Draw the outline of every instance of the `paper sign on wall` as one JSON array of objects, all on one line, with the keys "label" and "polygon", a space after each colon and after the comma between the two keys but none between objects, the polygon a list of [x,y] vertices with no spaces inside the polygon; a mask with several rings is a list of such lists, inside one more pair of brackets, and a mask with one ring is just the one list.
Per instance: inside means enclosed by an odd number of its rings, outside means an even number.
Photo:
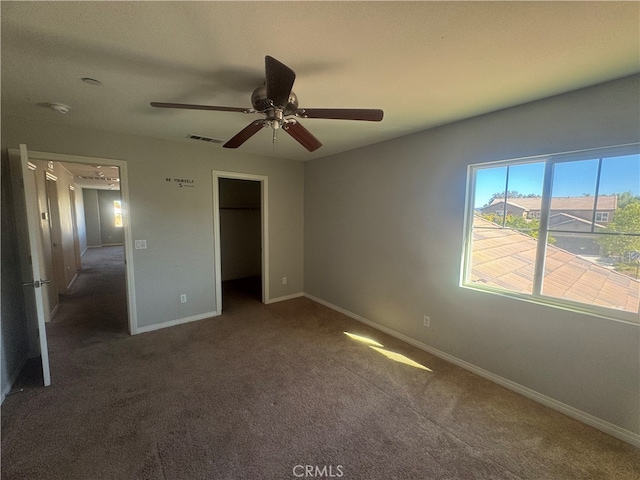
[{"label": "paper sign on wall", "polygon": [[181,188],[186,187],[195,187],[194,181],[193,179],[179,178],[165,177],[166,182],[174,183],[175,184],[179,187]]}]

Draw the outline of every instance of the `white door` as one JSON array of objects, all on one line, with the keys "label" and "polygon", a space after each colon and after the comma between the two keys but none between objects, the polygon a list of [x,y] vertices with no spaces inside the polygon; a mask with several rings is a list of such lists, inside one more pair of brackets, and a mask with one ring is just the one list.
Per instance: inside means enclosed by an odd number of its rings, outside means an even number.
[{"label": "white door", "polygon": [[42,278],[43,252],[43,244],[40,226],[40,215],[36,195],[35,176],[28,159],[28,154],[26,145],[21,144],[19,154],[10,155],[11,171],[16,219],[20,252],[20,259],[25,306],[30,335],[31,357],[35,356],[39,353],[42,359],[42,365],[44,385],[48,387],[51,383],[47,341],[45,324],[44,295],[42,285],[51,282],[49,278]]}]

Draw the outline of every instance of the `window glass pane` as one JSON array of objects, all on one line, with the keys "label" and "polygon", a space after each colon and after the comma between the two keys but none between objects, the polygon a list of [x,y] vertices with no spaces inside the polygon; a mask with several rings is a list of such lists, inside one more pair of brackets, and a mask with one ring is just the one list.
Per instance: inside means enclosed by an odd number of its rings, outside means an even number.
[{"label": "window glass pane", "polygon": [[553,243],[547,246],[542,295],[593,305],[637,313],[639,308],[640,282],[637,278],[639,263],[630,257],[626,258],[607,254],[605,246],[619,238],[621,236],[572,233],[552,233]]},{"label": "window glass pane", "polygon": [[[618,157],[604,158],[602,163],[599,192],[597,206],[596,222],[605,227],[605,231],[632,233],[640,234],[640,155],[629,155]],[[640,239],[636,242],[630,241],[630,245],[635,244],[633,250],[640,251]]]},{"label": "window glass pane", "polygon": [[[507,167],[499,167],[495,168],[479,169],[475,171],[475,190],[474,209],[481,212],[485,215],[492,215],[497,218],[501,218],[504,213],[504,197],[507,175]],[[487,227],[495,227],[495,225],[488,224]]]},{"label": "window glass pane", "polygon": [[[595,201],[596,186],[599,158],[590,160],[556,163],[554,166],[552,188],[551,208],[549,214],[549,224],[551,230],[574,231],[577,227],[579,231],[591,231]],[[579,228],[578,224],[584,224]]]},{"label": "window glass pane", "polygon": [[473,225],[471,255],[467,278],[468,282],[481,286],[487,286],[515,292],[532,294],[532,291],[537,240],[531,236],[509,228],[490,228],[494,224],[476,214]]},{"label": "window glass pane", "polygon": [[537,238],[539,223],[542,194],[544,170],[544,163],[530,163],[532,164],[511,165],[508,170],[508,192],[505,226],[515,229]]},{"label": "window glass pane", "polygon": [[[544,171],[544,163],[534,163],[478,170],[476,177],[476,187],[475,210],[471,243],[470,267],[467,277],[468,281],[472,283],[520,293],[532,293],[539,221],[538,222]],[[506,203],[503,193],[508,190]]]}]

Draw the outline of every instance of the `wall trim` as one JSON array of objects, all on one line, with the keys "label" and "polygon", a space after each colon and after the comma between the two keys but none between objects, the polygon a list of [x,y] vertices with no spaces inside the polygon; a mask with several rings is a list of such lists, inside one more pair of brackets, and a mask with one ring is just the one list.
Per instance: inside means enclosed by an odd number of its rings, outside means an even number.
[{"label": "wall trim", "polygon": [[304,296],[309,299],[385,333],[471,372],[544,405],[634,446],[640,447],[640,435],[630,431],[585,412],[512,381],[428,345],[338,306],[305,292]]},{"label": "wall trim", "polygon": [[264,303],[266,304],[270,304],[288,300],[299,298],[305,295],[303,292],[300,292],[292,294],[278,297],[270,299]]},{"label": "wall trim", "polygon": [[7,396],[10,392],[23,369],[29,357],[25,355],[20,362],[17,367],[11,375],[7,384],[0,394],[0,405],[4,402]]},{"label": "wall trim", "polygon": [[164,322],[158,324],[154,324],[146,326],[138,327],[136,334],[140,334],[171,327],[183,324],[206,319],[207,319],[221,315],[218,311],[213,311],[177,319]]},{"label": "wall trim", "polygon": [[67,291],[71,290],[71,289],[78,279],[79,277],[78,273],[77,272],[69,283],[67,287]]}]

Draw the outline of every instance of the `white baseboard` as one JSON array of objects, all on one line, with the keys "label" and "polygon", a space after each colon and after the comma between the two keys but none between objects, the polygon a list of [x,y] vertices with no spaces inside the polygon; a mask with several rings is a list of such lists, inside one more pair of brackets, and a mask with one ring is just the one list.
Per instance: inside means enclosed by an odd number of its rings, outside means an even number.
[{"label": "white baseboard", "polygon": [[79,277],[78,273],[77,272],[69,283],[67,287],[67,292],[69,292],[72,288],[75,283]]},{"label": "white baseboard", "polygon": [[279,302],[293,299],[298,298],[304,296],[304,293],[300,292],[298,293],[292,294],[284,296],[269,299],[264,303],[266,304],[270,304]]},{"label": "white baseboard", "polygon": [[5,387],[0,394],[0,404],[2,404],[13,387],[14,384],[18,378],[24,367],[26,363],[28,358],[24,357],[19,364],[10,377],[8,383]]},{"label": "white baseboard", "polygon": [[632,445],[640,448],[640,435],[625,429],[549,397],[524,386],[488,371],[474,365],[398,332],[374,322],[350,311],[307,293],[303,293],[305,297],[367,325],[390,335],[480,376],[573,418]]},{"label": "white baseboard", "polygon": [[213,311],[191,316],[156,324],[146,326],[138,327],[135,333],[137,334],[149,332],[174,326],[192,322],[201,320],[213,317],[219,316],[221,312]]}]

